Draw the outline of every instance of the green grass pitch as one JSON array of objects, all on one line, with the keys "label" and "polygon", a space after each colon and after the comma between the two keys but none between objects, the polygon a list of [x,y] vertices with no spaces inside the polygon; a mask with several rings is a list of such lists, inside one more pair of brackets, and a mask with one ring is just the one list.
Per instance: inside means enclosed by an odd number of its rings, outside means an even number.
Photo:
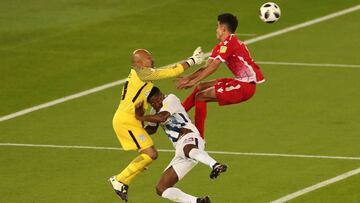
[{"label": "green grass pitch", "polygon": [[[217,42],[215,37],[216,17],[221,12],[232,12],[238,16],[239,24],[237,32],[243,41],[358,5],[358,0],[319,0],[315,1],[297,0],[276,0],[282,10],[282,18],[274,24],[264,24],[258,17],[258,9],[265,1],[249,0],[208,1],[172,0],[60,0],[56,1],[36,0],[0,1],[0,117],[8,114],[126,77],[130,68],[130,53],[137,48],[146,48],[152,52],[158,67],[186,58],[200,44],[207,53]],[[257,86],[257,93],[249,102],[219,108],[216,104],[209,104],[206,125],[207,150],[214,151],[273,153],[360,157],[360,68],[340,67],[319,67],[261,64],[267,82]],[[119,173],[137,153],[108,150],[0,146],[0,202],[119,202],[107,180],[110,176]],[[214,202],[225,203],[254,202],[268,202],[315,184],[360,167],[360,160],[349,160],[212,154],[215,158],[229,165],[229,171],[214,182],[208,178],[209,168],[199,164],[177,186],[190,194],[201,196],[209,195]],[[9,120],[0,123],[0,143],[10,143],[121,147],[110,124],[119,101],[122,87],[117,86],[106,90]],[[255,61],[331,64],[360,64],[360,28],[359,24],[360,12],[356,11],[342,16],[252,44],[248,46]],[[172,158],[173,153],[161,152],[158,160],[144,173],[134,180],[129,192],[129,203],[148,203],[167,202],[155,194],[155,186],[164,168]],[[360,176],[356,175],[297,198],[292,202],[360,202]],[[190,91],[177,91],[171,79],[155,83],[166,92],[176,93],[182,100]],[[153,136],[158,149],[173,149],[162,131]],[[231,76],[229,70],[223,65],[211,78]]]}]

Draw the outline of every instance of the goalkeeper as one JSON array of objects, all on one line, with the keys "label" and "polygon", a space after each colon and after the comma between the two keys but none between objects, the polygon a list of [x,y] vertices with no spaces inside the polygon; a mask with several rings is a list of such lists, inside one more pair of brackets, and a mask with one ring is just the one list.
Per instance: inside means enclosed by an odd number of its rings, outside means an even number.
[{"label": "goalkeeper", "polygon": [[139,152],[139,155],[119,174],[110,178],[110,182],[117,195],[123,200],[127,201],[129,185],[133,179],[148,167],[157,157],[157,151],[151,138],[143,127],[142,122],[136,119],[135,114],[135,106],[141,103],[144,103],[144,110],[148,106],[147,101],[147,97],[153,87],[153,81],[178,76],[187,68],[195,64],[201,64],[203,61],[203,53],[200,46],[198,47],[190,58],[182,63],[177,64],[163,69],[158,69],[154,68],[154,63],[151,53],[144,49],[138,49],[133,52],[132,59],[132,64],[133,66],[123,88],[120,104],[113,118],[113,127],[118,138],[124,150],[135,150]]}]

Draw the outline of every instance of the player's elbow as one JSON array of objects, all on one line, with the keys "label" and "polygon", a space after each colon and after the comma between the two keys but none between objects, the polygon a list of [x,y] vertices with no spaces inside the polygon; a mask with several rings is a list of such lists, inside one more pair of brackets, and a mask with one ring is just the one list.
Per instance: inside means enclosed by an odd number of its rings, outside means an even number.
[{"label": "player's elbow", "polygon": [[169,116],[165,114],[166,115],[161,115],[159,118],[159,123],[162,123],[166,121]]},{"label": "player's elbow", "polygon": [[201,91],[203,92],[198,92],[195,96],[195,101],[205,101],[205,99],[207,96],[205,91]]}]

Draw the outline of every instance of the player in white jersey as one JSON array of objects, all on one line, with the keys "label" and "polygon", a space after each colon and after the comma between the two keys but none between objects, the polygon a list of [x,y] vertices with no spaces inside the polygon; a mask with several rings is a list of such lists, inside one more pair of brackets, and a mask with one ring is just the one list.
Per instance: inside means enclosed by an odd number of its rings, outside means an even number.
[{"label": "player in white jersey", "polygon": [[157,194],[174,202],[193,203],[210,203],[210,197],[199,198],[185,193],[179,189],[173,186],[180,180],[199,162],[209,166],[212,170],[210,174],[210,178],[214,179],[218,177],[220,173],[227,171],[227,166],[219,163],[211,157],[204,150],[205,146],[205,142],[200,136],[199,132],[188,116],[179,99],[174,94],[164,95],[157,87],[153,87],[147,99],[153,108],[149,115],[144,115],[144,109],[142,105],[137,106],[135,112],[137,120],[149,122],[145,129],[149,134],[153,134],[156,132],[159,125],[164,129],[168,137],[172,143],[175,149],[175,156],[165,170],[156,187]]}]

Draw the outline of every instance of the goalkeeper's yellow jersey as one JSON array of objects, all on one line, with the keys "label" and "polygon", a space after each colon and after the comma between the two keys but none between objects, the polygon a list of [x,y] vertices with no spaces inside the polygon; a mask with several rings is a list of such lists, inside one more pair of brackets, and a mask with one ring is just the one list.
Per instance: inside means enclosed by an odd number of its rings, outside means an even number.
[{"label": "goalkeeper's yellow jersey", "polygon": [[176,76],[182,73],[185,70],[181,64],[177,64],[171,67],[162,69],[146,68],[141,69],[133,68],[130,73],[124,85],[121,97],[120,105],[118,107],[115,117],[121,117],[120,120],[125,120],[129,119],[128,121],[133,118],[126,118],[126,116],[132,115],[132,117],[135,117],[135,106],[144,101],[144,107],[146,110],[148,106],[147,102],[147,98],[153,86],[153,81],[162,79]]}]

